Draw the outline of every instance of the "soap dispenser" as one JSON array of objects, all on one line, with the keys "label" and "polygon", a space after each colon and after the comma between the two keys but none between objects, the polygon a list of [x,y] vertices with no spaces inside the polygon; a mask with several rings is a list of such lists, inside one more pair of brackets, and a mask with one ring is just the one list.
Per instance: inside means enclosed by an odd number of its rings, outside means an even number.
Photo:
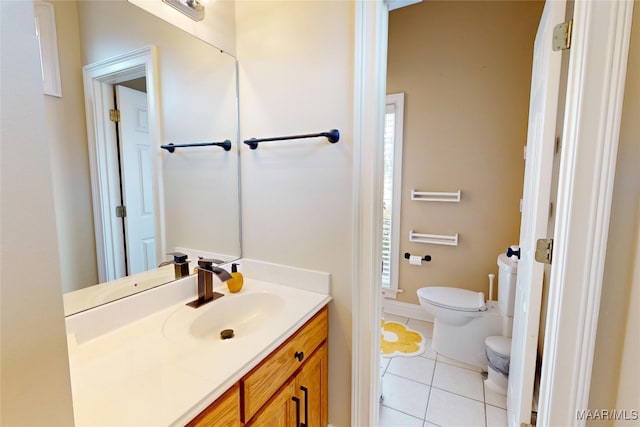
[{"label": "soap dispenser", "polygon": [[243,285],[243,275],[237,271],[238,263],[233,263],[231,273],[232,278],[226,282],[229,290],[232,294],[240,291]]}]

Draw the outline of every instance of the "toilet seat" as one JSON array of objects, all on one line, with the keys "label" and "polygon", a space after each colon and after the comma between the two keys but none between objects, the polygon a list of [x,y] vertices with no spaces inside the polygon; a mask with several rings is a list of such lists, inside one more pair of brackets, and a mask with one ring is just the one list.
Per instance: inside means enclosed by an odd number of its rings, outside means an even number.
[{"label": "toilet seat", "polygon": [[435,306],[457,311],[470,312],[487,311],[483,292],[475,292],[463,289],[447,287],[426,287],[418,289],[418,296],[422,298],[429,303]]}]

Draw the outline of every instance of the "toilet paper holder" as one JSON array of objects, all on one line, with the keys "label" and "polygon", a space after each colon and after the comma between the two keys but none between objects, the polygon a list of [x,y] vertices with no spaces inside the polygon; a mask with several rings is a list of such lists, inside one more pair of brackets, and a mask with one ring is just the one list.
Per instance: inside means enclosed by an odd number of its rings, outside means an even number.
[{"label": "toilet paper holder", "polygon": [[[424,260],[422,261],[427,261],[427,262],[431,261],[432,257],[430,255],[426,255],[420,259]],[[410,259],[411,255],[411,254],[407,252],[403,254],[405,259]]]}]

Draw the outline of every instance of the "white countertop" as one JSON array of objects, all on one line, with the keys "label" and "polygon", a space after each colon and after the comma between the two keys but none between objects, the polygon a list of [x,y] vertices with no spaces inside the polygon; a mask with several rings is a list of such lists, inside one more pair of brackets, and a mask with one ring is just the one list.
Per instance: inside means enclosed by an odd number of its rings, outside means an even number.
[{"label": "white countertop", "polygon": [[230,294],[224,285],[215,290],[226,295],[220,301],[252,293],[276,293],[284,301],[262,326],[245,333],[240,328],[233,339],[223,341],[219,339],[198,339],[190,335],[188,324],[207,310],[215,310],[216,300],[196,310],[184,305],[191,298],[113,330],[77,343],[73,333],[68,334],[70,366],[76,426],[152,426],[183,425],[194,417],[249,371],[331,300],[329,295],[252,279],[246,278],[244,286],[239,294]]}]

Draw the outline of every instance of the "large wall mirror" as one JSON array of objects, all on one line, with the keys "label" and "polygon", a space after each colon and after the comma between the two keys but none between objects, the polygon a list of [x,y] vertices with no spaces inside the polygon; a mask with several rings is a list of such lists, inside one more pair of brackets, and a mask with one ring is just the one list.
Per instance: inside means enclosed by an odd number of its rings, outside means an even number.
[{"label": "large wall mirror", "polygon": [[[198,255],[229,261],[241,256],[240,230],[237,71],[235,58],[124,0],[108,1],[87,1],[53,0],[56,24],[62,86],[61,96],[44,96],[50,145],[66,316],[174,280],[174,269],[168,252],[181,251],[190,255],[192,273]],[[171,153],[160,145],[228,141],[232,142],[230,151],[218,145],[180,148]],[[138,52],[149,56],[142,65],[125,65]],[[119,122],[115,113],[110,116],[110,109],[120,110]]]}]

